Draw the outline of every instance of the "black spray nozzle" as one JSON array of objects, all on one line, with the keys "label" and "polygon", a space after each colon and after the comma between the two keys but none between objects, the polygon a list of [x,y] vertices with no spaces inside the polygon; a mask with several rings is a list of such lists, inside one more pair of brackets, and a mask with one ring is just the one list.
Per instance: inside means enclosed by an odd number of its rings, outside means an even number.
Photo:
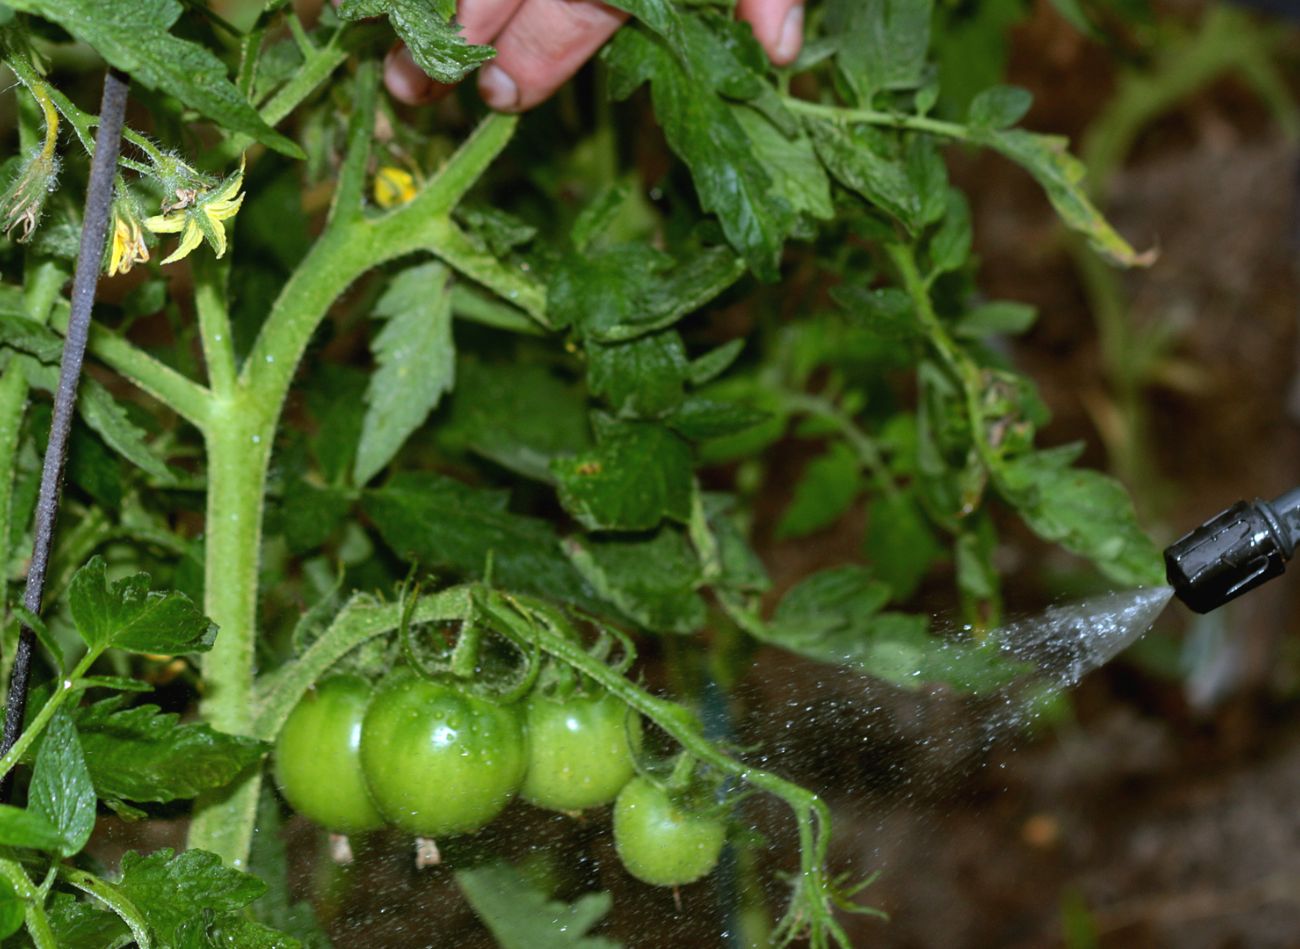
[{"label": "black spray nozzle", "polygon": [[1164,553],[1168,580],[1176,595],[1194,611],[1206,613],[1284,572],[1286,563],[1292,556],[1300,539],[1300,492],[1298,488],[1272,501],[1239,502],[1190,532],[1168,547]]}]

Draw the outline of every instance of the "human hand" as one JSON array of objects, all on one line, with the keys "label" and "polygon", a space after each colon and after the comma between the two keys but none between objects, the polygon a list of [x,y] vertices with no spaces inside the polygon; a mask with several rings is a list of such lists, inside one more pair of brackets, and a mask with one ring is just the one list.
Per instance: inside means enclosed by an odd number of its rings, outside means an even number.
[{"label": "human hand", "polygon": [[[625,20],[627,15],[596,0],[458,0],[457,19],[468,43],[493,45],[498,56],[479,70],[478,84],[481,95],[491,108],[508,112],[524,111],[544,101],[594,54]],[[738,15],[748,23],[773,62],[783,66],[796,59],[803,41],[803,0],[738,0]],[[394,98],[412,105],[430,102],[445,94],[450,88],[429,78],[416,64],[404,46],[398,45],[387,57],[384,70],[385,84]]]}]

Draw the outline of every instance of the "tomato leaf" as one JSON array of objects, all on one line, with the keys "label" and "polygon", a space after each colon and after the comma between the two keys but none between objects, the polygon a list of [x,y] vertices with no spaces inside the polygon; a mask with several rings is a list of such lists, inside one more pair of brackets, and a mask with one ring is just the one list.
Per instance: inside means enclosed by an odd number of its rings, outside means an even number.
[{"label": "tomato leaf", "polygon": [[794,495],[776,528],[776,536],[781,539],[805,536],[836,522],[851,506],[864,485],[860,476],[861,464],[851,448],[844,443],[836,442],[822,455],[812,460],[806,467],[794,490]]},{"label": "tomato leaf", "polygon": [[0,805],[0,844],[5,846],[30,848],[57,853],[61,852],[65,841],[64,836],[60,829],[42,813],[29,808],[21,808],[8,805]]},{"label": "tomato leaf", "polygon": [[345,20],[357,20],[371,17],[386,16],[397,34],[402,38],[416,63],[429,76],[440,83],[451,84],[459,82],[468,73],[497,54],[491,46],[469,44],[460,36],[461,29],[452,19],[455,12],[455,0],[343,0],[338,9],[338,15]]},{"label": "tomato leaf", "polygon": [[592,442],[584,391],[565,382],[545,367],[525,364],[488,363],[475,360],[461,360],[457,370],[458,383],[450,405],[450,418],[437,429],[441,441],[457,450],[470,450],[508,469],[536,481],[553,482],[549,463],[558,456],[587,450]]},{"label": "tomato leaf", "polygon": [[550,466],[557,479],[560,500],[565,509],[589,530],[650,530],[666,518],[683,523],[689,518],[692,477],[691,453],[687,444],[666,427],[655,423],[619,421],[596,415],[597,448],[584,454],[559,458]]},{"label": "tomato leaf", "polygon": [[741,67],[717,73],[732,57],[698,17],[685,20],[692,34],[692,63],[715,65],[714,75],[705,78],[689,72],[658,37],[634,28],[621,30],[602,54],[612,70],[611,95],[623,99],[644,82],[649,82],[656,114],[671,148],[689,165],[702,208],[717,215],[729,242],[762,279],[775,279],[782,245],[796,220],[792,208],[774,191],[771,178],[757,157],[747,132],[720,94],[757,93]]},{"label": "tomato leaf", "polygon": [[[104,884],[129,903],[148,925],[159,945],[202,948],[229,945],[260,947],[299,945],[296,940],[284,939],[270,941],[263,937],[270,931],[259,926],[257,931],[247,929],[237,914],[265,892],[266,885],[248,874],[223,866],[217,855],[201,850],[189,850],[176,855],[171,848],[163,848],[145,856],[129,851],[121,860],[121,880],[115,884]],[[249,938],[239,941],[221,941],[222,932]]]},{"label": "tomato leaf", "polygon": [[588,384],[592,394],[602,397],[617,416],[633,418],[656,418],[674,409],[684,398],[684,384],[688,369],[685,348],[678,333],[668,330],[624,342],[612,343],[590,342],[587,347],[588,361]]},{"label": "tomato leaf", "polygon": [[995,86],[981,92],[973,98],[968,109],[967,124],[972,127],[994,130],[1008,128],[1018,123],[1028,111],[1032,104],[1032,96],[1026,89],[1010,86]]},{"label": "tomato leaf", "polygon": [[498,861],[454,872],[456,883],[475,912],[489,929],[502,949],[618,949],[619,943],[604,937],[590,936],[591,930],[596,927],[611,908],[613,898],[606,892],[586,893],[571,904],[556,900],[537,888],[517,870],[504,862]]},{"label": "tomato leaf", "polygon": [[194,797],[207,790],[223,787],[248,766],[261,758],[269,746],[255,739],[216,732],[206,724],[180,724],[178,714],[161,712],[157,706],[148,704],[122,709],[119,699],[108,699],[77,711],[76,720],[86,764],[97,794],[108,801],[164,802]]},{"label": "tomato leaf", "polygon": [[1067,140],[1061,137],[1031,133],[1020,129],[998,130],[973,128],[971,132],[971,140],[994,149],[1021,166],[1037,180],[1065,225],[1085,237],[1092,248],[1104,257],[1121,266],[1146,266],[1155,261],[1155,251],[1138,252],[1113,228],[1091,201],[1084,186],[1085,168],[1079,160],[1069,153]]},{"label": "tomato leaf", "polygon": [[829,0],[825,9],[825,34],[834,38],[837,65],[841,74],[855,94],[859,105],[869,107],[877,91],[914,88],[921,84],[930,40],[933,0]]},{"label": "tomato leaf", "polygon": [[906,600],[914,593],[934,562],[943,552],[925,515],[914,495],[909,491],[893,497],[881,494],[869,504],[863,548],[877,575],[889,585],[896,600]]},{"label": "tomato leaf", "polygon": [[96,795],[86,764],[75,726],[67,712],[61,709],[51,719],[41,737],[28,794],[28,807],[32,814],[43,819],[58,832],[59,842],[56,852],[63,857],[73,856],[83,848],[94,828],[96,809]]},{"label": "tomato leaf", "polygon": [[564,555],[554,529],[545,521],[508,512],[506,493],[473,488],[441,474],[408,472],[397,475],[379,489],[366,492],[362,504],[387,544],[401,557],[415,559],[427,568],[449,570],[460,576],[482,578],[490,560],[493,583],[505,589],[542,595],[599,610],[602,605]]},{"label": "tomato leaf", "polygon": [[96,0],[5,0],[8,8],[40,16],[59,25],[143,86],[172,96],[230,131],[241,132],[287,156],[303,158],[301,148],[266,124],[228,77],[225,65],[205,47],[173,35],[169,31],[180,15],[183,7],[177,0],[132,0],[128,3],[105,4]]},{"label": "tomato leaf", "polygon": [[104,949],[104,947],[128,945],[131,934],[125,922],[114,913],[101,908],[103,904],[93,899],[78,900],[68,893],[55,891],[47,908],[47,916],[57,944],[62,949]]},{"label": "tomato leaf", "polygon": [[355,484],[364,484],[387,465],[406,440],[424,421],[455,382],[455,363],[449,285],[450,271],[444,264],[434,262],[412,267],[399,274],[376,304],[373,315],[388,321],[372,342],[377,367],[371,376],[365,399],[367,408],[354,462],[353,477]]},{"label": "tomato leaf", "polygon": [[706,617],[704,602],[695,590],[702,578],[699,562],[680,531],[665,527],[646,537],[621,537],[617,539],[571,538],[564,542],[565,551],[577,569],[600,595],[624,614],[648,630],[684,634],[694,632],[704,624]]},{"label": "tomato leaf", "polygon": [[1140,528],[1129,495],[1117,481],[1101,473],[1069,466],[1078,451],[1069,446],[1032,453],[1010,460],[996,473],[998,490],[1038,535],[1092,561],[1109,579],[1132,585],[1158,585],[1164,582],[1164,570],[1159,550]]},{"label": "tomato leaf", "polygon": [[69,600],[72,617],[83,640],[91,648],[115,647],[133,652],[173,654],[205,651],[211,648],[218,629],[183,594],[173,591],[165,593],[149,591],[149,575],[138,573],[109,584],[106,575],[106,562],[97,555],[76,572],[69,587]]}]

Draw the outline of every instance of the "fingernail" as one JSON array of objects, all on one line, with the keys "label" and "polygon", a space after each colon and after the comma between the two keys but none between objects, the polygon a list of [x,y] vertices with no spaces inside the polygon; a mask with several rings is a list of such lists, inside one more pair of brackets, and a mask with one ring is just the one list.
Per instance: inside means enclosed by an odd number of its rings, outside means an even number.
[{"label": "fingernail", "polygon": [[500,111],[509,111],[517,107],[519,96],[518,88],[514,80],[500,67],[494,64],[489,64],[481,70],[478,84],[482,97],[491,108]]},{"label": "fingernail", "polygon": [[775,53],[774,60],[781,65],[788,64],[797,58],[802,44],[803,35],[804,9],[802,5],[796,5],[789,10],[783,22]]},{"label": "fingernail", "polygon": [[384,72],[385,82],[390,92],[398,99],[408,104],[418,104],[428,97],[434,85],[433,81],[415,62],[405,45],[391,51],[386,58]]}]

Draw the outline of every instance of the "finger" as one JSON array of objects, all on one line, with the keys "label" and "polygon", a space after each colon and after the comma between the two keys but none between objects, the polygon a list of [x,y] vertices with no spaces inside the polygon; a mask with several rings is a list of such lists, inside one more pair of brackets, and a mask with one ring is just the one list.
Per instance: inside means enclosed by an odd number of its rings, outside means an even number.
[{"label": "finger", "polygon": [[802,46],[803,34],[804,10],[802,0],[739,0],[737,10],[739,17],[750,24],[756,37],[774,64],[781,66],[787,65],[796,59]]},{"label": "finger", "polygon": [[499,56],[480,71],[479,90],[490,107],[502,111],[520,111],[533,107],[548,97],[600,48],[626,18],[625,14],[594,0],[523,0],[522,4],[495,42]]},{"label": "finger", "polygon": [[[411,105],[425,104],[446,94],[452,87],[434,81],[417,65],[404,45],[399,43],[386,57],[384,67],[385,84],[393,98]],[[456,18],[462,29],[461,36],[467,42],[474,45],[489,43],[508,22],[523,0],[460,0]]]}]

